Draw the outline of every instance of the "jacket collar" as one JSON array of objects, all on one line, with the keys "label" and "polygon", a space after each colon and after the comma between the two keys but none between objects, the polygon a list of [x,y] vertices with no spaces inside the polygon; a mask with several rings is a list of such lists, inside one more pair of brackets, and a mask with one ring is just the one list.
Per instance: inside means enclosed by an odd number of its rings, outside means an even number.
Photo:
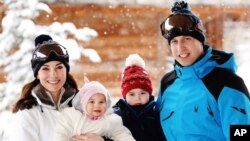
[{"label": "jacket collar", "polygon": [[68,103],[72,100],[76,92],[77,91],[73,88],[69,86],[71,85],[66,84],[61,90],[59,101],[58,105],[55,104],[50,93],[47,91],[45,89],[41,84],[39,84],[33,88],[32,92],[32,96],[35,97],[36,100],[40,106],[45,107],[52,109],[57,109],[65,107],[67,107]]},{"label": "jacket collar", "polygon": [[204,55],[196,62],[192,65],[185,67],[183,67],[177,64],[175,65],[175,69],[178,77],[181,79],[197,78],[202,78],[210,72],[216,67],[218,67],[228,69],[233,71],[234,72],[236,71],[237,67],[235,61],[234,55],[231,53],[226,53],[222,51],[213,50],[211,47],[207,47],[207,49]]},{"label": "jacket collar", "polygon": [[[154,97],[152,96],[151,96],[148,103],[146,103],[144,108],[138,113],[136,113],[136,112],[133,108],[133,107],[128,104],[127,103],[124,99],[120,99],[116,104],[114,107],[115,111],[119,110],[120,109],[121,109],[127,113],[131,113],[138,117],[139,117],[145,113],[146,112],[150,110],[154,110],[153,109],[155,105]],[[116,109],[117,108],[119,109]]]}]

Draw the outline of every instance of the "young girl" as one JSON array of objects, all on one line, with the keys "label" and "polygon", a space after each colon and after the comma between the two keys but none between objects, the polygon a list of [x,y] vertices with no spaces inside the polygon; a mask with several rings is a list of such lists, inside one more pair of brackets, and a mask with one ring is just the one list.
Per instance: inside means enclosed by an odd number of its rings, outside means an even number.
[{"label": "young girl", "polygon": [[136,141],[166,141],[165,137],[162,131],[158,114],[154,109],[155,103],[154,98],[152,95],[152,85],[151,80],[148,73],[145,69],[145,62],[140,56],[136,54],[131,54],[126,60],[125,66],[126,66],[125,70],[123,71],[121,83],[121,89],[122,95],[124,99],[119,100],[114,107],[115,113],[121,116],[123,123],[131,132]]},{"label": "young girl", "polygon": [[[35,38],[35,47],[32,53],[32,57],[31,61],[33,73],[35,78],[32,82],[29,83],[24,86],[20,97],[15,104],[13,110],[14,113],[13,126],[10,130],[10,135],[6,135],[9,141],[56,141],[52,139],[55,125],[62,109],[72,106],[71,102],[77,91],[78,91],[76,82],[72,76],[69,73],[70,68],[69,63],[69,55],[66,49],[62,45],[54,41],[49,35],[45,35],[41,34]],[[79,139],[85,137],[89,141],[93,140],[97,141],[103,141],[102,137],[95,134],[89,134],[85,135],[78,136]]]},{"label": "young girl", "polygon": [[69,141],[69,140],[73,135],[78,134],[93,133],[97,134],[101,136],[105,136],[115,141],[135,141],[130,132],[127,128],[122,125],[122,121],[120,117],[113,113],[111,106],[111,102],[109,94],[107,90],[100,82],[94,81],[88,82],[88,80],[85,80],[85,84],[81,89],[74,100],[74,107],[70,108],[66,108],[62,113],[57,125],[55,133],[54,140],[59,141]]}]

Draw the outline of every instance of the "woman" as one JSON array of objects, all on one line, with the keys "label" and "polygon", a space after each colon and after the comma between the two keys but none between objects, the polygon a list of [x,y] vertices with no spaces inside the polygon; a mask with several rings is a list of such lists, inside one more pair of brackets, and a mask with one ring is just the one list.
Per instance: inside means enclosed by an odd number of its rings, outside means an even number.
[{"label": "woman", "polygon": [[[69,73],[70,68],[69,63],[69,56],[66,49],[61,45],[57,42],[53,41],[51,37],[47,35],[39,35],[35,40],[35,49],[33,50],[31,62],[35,80],[29,83],[24,86],[20,97],[15,104],[13,109],[13,113],[15,113],[13,126],[10,137],[10,141],[47,141],[52,140],[55,125],[60,112],[63,108],[72,106],[71,102],[73,98],[78,91],[76,82],[72,76]],[[86,135],[79,135],[73,140],[80,141],[83,139],[103,141],[103,138],[94,134],[90,134]]]}]

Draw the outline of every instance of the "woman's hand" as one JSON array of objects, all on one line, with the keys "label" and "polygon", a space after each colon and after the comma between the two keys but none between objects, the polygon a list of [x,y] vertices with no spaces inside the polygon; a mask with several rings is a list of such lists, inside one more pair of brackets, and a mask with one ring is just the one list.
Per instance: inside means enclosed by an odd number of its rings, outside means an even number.
[{"label": "woman's hand", "polygon": [[72,136],[71,141],[104,141],[104,139],[100,136],[94,133],[88,133],[84,134],[76,135]]}]

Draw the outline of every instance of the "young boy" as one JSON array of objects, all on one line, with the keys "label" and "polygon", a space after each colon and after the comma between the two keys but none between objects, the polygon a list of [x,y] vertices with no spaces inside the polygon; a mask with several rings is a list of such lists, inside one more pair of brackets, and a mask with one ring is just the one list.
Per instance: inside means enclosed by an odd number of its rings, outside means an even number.
[{"label": "young boy", "polygon": [[154,97],[152,95],[152,85],[151,80],[148,73],[145,69],[145,63],[143,59],[137,54],[132,54],[126,59],[125,66],[126,67],[122,73],[121,88],[122,95],[124,99],[120,99],[113,108],[114,108],[116,114],[121,115],[123,123],[131,132],[136,141],[164,141],[166,140],[161,127],[158,113],[156,113],[154,109],[155,105]]},{"label": "young boy", "polygon": [[101,136],[105,136],[115,141],[135,141],[130,132],[127,128],[122,125],[122,121],[120,117],[113,113],[111,106],[111,100],[107,89],[100,83],[96,81],[92,81],[90,82],[86,82],[77,95],[73,102],[74,107],[63,110],[61,117],[58,122],[55,133],[54,140],[57,141],[68,141],[71,139],[76,139],[78,135],[88,133],[94,133]]}]

